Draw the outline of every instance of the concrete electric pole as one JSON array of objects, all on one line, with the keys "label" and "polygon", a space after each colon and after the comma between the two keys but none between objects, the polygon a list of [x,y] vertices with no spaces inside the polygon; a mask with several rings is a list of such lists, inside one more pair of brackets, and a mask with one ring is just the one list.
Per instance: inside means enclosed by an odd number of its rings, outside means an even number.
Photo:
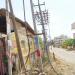
[{"label": "concrete electric pole", "polygon": [[7,11],[8,9],[8,0],[5,0],[6,4],[6,17],[7,29],[7,36],[6,41],[7,39],[6,43],[7,41],[6,45],[6,49],[8,54],[8,74],[11,75],[12,75],[12,68],[11,55],[10,51],[11,49],[10,42],[11,42],[10,38],[11,32],[10,21],[9,16],[9,12]]},{"label": "concrete electric pole", "polygon": [[[38,35],[39,33],[37,33],[37,29],[38,29],[36,25],[39,25],[37,24],[37,20],[38,19],[39,22],[40,20],[40,25],[41,25],[43,30],[42,33],[39,34],[42,35],[43,35],[44,45],[44,52],[45,54],[48,53],[47,48],[47,41],[45,29],[45,25],[47,25],[48,21],[48,11],[44,10],[43,12],[41,9],[41,5],[45,5],[45,3],[41,4],[40,4],[39,0],[38,1],[37,5],[33,4],[33,2],[34,1],[30,0],[32,13],[33,21],[34,26],[34,30],[36,34],[35,37],[35,41],[37,42],[35,42],[37,50],[39,48]],[[42,57],[41,59],[41,67],[43,71],[43,66]],[[39,11],[35,12],[36,11],[35,7],[39,8],[38,9],[38,10]],[[36,16],[38,18],[36,20]]]},{"label": "concrete electric pole", "polygon": [[45,6],[45,2],[41,4],[40,5],[40,1],[38,0],[38,4],[36,5],[34,5],[34,7],[38,7],[39,10],[36,12],[35,13],[34,17],[35,15],[38,19],[39,22],[40,20],[40,25],[42,25],[42,29],[44,29],[42,31],[44,43],[44,51],[47,52],[47,40],[45,28],[47,28],[44,26],[48,24],[48,11],[46,11],[46,8],[43,12],[41,8],[42,5]]},{"label": "concrete electric pole", "polygon": [[[37,29],[35,20],[34,11],[33,5],[34,7],[33,2],[34,1],[30,0],[31,8],[32,13],[32,17],[33,21],[34,29],[35,34],[37,34]],[[39,49],[39,44],[38,35],[35,35],[35,41],[36,49]]]}]

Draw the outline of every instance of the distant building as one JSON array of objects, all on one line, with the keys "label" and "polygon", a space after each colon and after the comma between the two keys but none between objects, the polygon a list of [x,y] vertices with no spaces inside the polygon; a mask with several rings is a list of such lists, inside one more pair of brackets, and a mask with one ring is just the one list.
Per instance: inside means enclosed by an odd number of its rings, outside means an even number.
[{"label": "distant building", "polygon": [[68,37],[64,35],[60,35],[62,36],[55,37],[54,40],[54,46],[57,47],[61,47],[62,43],[66,40],[68,39]]},{"label": "distant building", "polygon": [[[75,22],[71,24],[71,29],[74,30],[75,30]],[[73,34],[73,38],[75,39],[75,31]]]},{"label": "distant building", "polygon": [[75,29],[75,22],[71,24],[71,29]]},{"label": "distant building", "polygon": [[75,40],[75,33],[73,33],[73,37]]}]

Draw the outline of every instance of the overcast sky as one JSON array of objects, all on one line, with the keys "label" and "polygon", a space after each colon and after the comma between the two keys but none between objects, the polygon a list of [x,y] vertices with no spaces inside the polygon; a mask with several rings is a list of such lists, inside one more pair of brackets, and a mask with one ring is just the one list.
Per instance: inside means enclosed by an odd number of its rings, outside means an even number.
[{"label": "overcast sky", "polygon": [[[74,22],[75,22],[75,0],[39,0],[41,1],[45,1],[46,3],[46,7],[49,11],[49,19],[50,25],[49,23],[50,27],[50,31],[51,35],[52,38],[56,36],[58,36],[62,34],[64,34],[70,37],[72,36],[71,24]],[[22,7],[23,9],[22,4],[22,0],[12,0],[13,8],[14,8],[14,12],[16,16],[23,20],[23,11]],[[32,20],[31,11],[30,7],[30,3],[29,0],[25,0],[26,14],[26,18],[28,22],[31,26],[32,27],[33,27]],[[0,8],[5,7],[4,1],[6,0],[0,0]]]}]

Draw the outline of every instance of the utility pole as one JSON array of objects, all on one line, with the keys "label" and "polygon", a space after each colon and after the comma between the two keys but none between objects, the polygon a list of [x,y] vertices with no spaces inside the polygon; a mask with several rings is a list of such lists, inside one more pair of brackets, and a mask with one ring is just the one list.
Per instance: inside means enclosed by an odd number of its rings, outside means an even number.
[{"label": "utility pole", "polygon": [[[7,1],[9,5],[9,9],[11,14],[11,18],[12,22],[15,35],[17,45],[18,53],[21,63],[21,67],[23,68],[25,75],[26,75],[26,68],[25,67],[23,58],[21,48],[19,40],[19,38],[17,30],[16,23],[13,11],[12,4],[11,5],[11,0],[7,0]],[[9,75],[11,75],[10,72]],[[7,10],[6,9],[6,11],[7,11]]]},{"label": "utility pole", "polygon": [[[44,43],[44,49],[46,53],[47,51],[47,40],[46,36],[45,27],[46,24],[43,22],[48,20],[44,19],[47,17],[43,15],[45,15],[46,14],[48,13],[45,13],[45,10],[43,14],[43,11],[41,9],[41,5],[45,5],[45,3],[41,4],[40,5],[40,1],[38,0],[38,5],[33,5],[36,6],[37,6],[39,10],[37,13],[38,13],[37,16],[39,15],[39,18],[37,19],[40,19],[40,25],[42,25],[43,32],[42,30]],[[35,13],[35,15],[36,15],[36,14]]]},{"label": "utility pole", "polygon": [[[36,22],[34,11],[34,5],[32,0],[30,0],[31,8],[33,21],[34,28],[35,36],[34,40],[35,39],[36,50],[40,50],[39,43],[39,38],[37,34],[39,34],[37,32],[37,28],[36,24],[35,20]],[[43,69],[42,59],[40,55],[41,68],[41,72]]]},{"label": "utility pole", "polygon": [[10,42],[11,42],[10,38],[11,34],[11,29],[10,25],[9,12],[7,11],[8,9],[8,0],[5,0],[6,6],[6,18],[7,30],[7,36],[6,41],[7,39],[6,43],[7,41],[6,45],[6,49],[8,54],[8,74],[11,75],[12,75],[12,67],[11,56],[10,49],[11,51],[11,46]]},{"label": "utility pole", "polygon": [[[37,34],[37,29],[35,19],[34,13],[33,2],[34,1],[30,0],[31,8],[32,13],[32,17],[33,21],[34,29],[35,34]],[[39,49],[39,42],[38,35],[35,35],[35,41],[36,49]]]},{"label": "utility pole", "polygon": [[[38,1],[38,5],[40,14],[41,20],[41,24],[43,29],[43,33],[44,45],[44,50],[48,50],[46,48],[46,42],[47,44],[46,39],[45,27],[44,26],[42,13],[39,0]],[[44,5],[44,4],[43,3],[43,5]]]},{"label": "utility pole", "polygon": [[[47,48],[47,40],[46,36],[45,27],[44,27],[48,22],[48,12],[46,10],[44,11],[41,10],[41,5],[45,5],[45,3],[41,4],[40,4],[39,0],[38,0],[38,4],[37,5],[33,4],[32,0],[30,0],[31,4],[32,15],[33,19],[34,26],[34,30],[36,33],[37,35],[38,33],[37,34],[37,29],[36,25],[38,25],[37,22],[37,18],[39,22],[40,20],[40,25],[41,25],[43,30],[41,35],[43,35],[44,45],[44,52],[47,53],[48,53]],[[42,57],[40,61],[41,61],[41,70],[43,70],[43,66]],[[35,11],[37,10],[33,7],[38,7],[38,11],[36,13]],[[34,43],[37,45],[37,49],[38,49],[39,43],[37,44],[38,43]],[[38,40],[38,36],[36,35],[35,36]],[[36,42],[36,39],[35,40]]]}]

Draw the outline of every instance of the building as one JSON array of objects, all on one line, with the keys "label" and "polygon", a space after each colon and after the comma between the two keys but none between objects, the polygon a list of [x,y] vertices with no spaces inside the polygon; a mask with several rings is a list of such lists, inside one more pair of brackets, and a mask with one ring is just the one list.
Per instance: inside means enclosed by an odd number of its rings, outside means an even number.
[{"label": "building", "polygon": [[73,37],[75,40],[75,33],[73,33]]},{"label": "building", "polygon": [[[23,58],[24,64],[26,63],[26,66],[29,68],[32,62],[32,64],[33,64],[35,56],[35,49],[34,40],[34,36],[35,34],[33,30],[27,22],[24,22],[19,19],[15,17],[15,20],[18,33],[19,37],[19,41],[21,48],[21,50]],[[20,67],[20,63],[19,56],[18,52],[17,45],[16,41],[13,27],[11,17],[12,17],[11,14],[11,12],[9,16],[10,16],[10,20],[11,26],[10,24],[11,28],[11,35],[10,36],[11,44],[12,48],[11,46],[11,52],[10,50],[11,54],[11,58],[12,64],[14,62],[16,66],[16,67],[19,71]],[[5,42],[4,44],[6,44],[2,47],[5,48],[6,51],[7,34],[7,30],[6,17],[6,10],[4,9],[0,9],[0,32],[2,36],[0,37],[3,38],[4,38]],[[2,62],[4,61],[2,61],[1,60],[3,59],[1,58],[0,61],[1,61],[1,62]],[[0,68],[2,68],[1,65]],[[27,63],[26,61],[27,59]]]},{"label": "building", "polygon": [[75,22],[71,24],[71,29],[75,29]]},{"label": "building", "polygon": [[68,39],[68,37],[64,35],[60,35],[62,36],[55,37],[54,40],[54,46],[57,47],[61,47],[62,43],[66,40]]},{"label": "building", "polygon": [[[71,29],[74,30],[75,30],[75,22],[71,24]],[[75,40],[75,32],[73,32],[73,37]]]}]

